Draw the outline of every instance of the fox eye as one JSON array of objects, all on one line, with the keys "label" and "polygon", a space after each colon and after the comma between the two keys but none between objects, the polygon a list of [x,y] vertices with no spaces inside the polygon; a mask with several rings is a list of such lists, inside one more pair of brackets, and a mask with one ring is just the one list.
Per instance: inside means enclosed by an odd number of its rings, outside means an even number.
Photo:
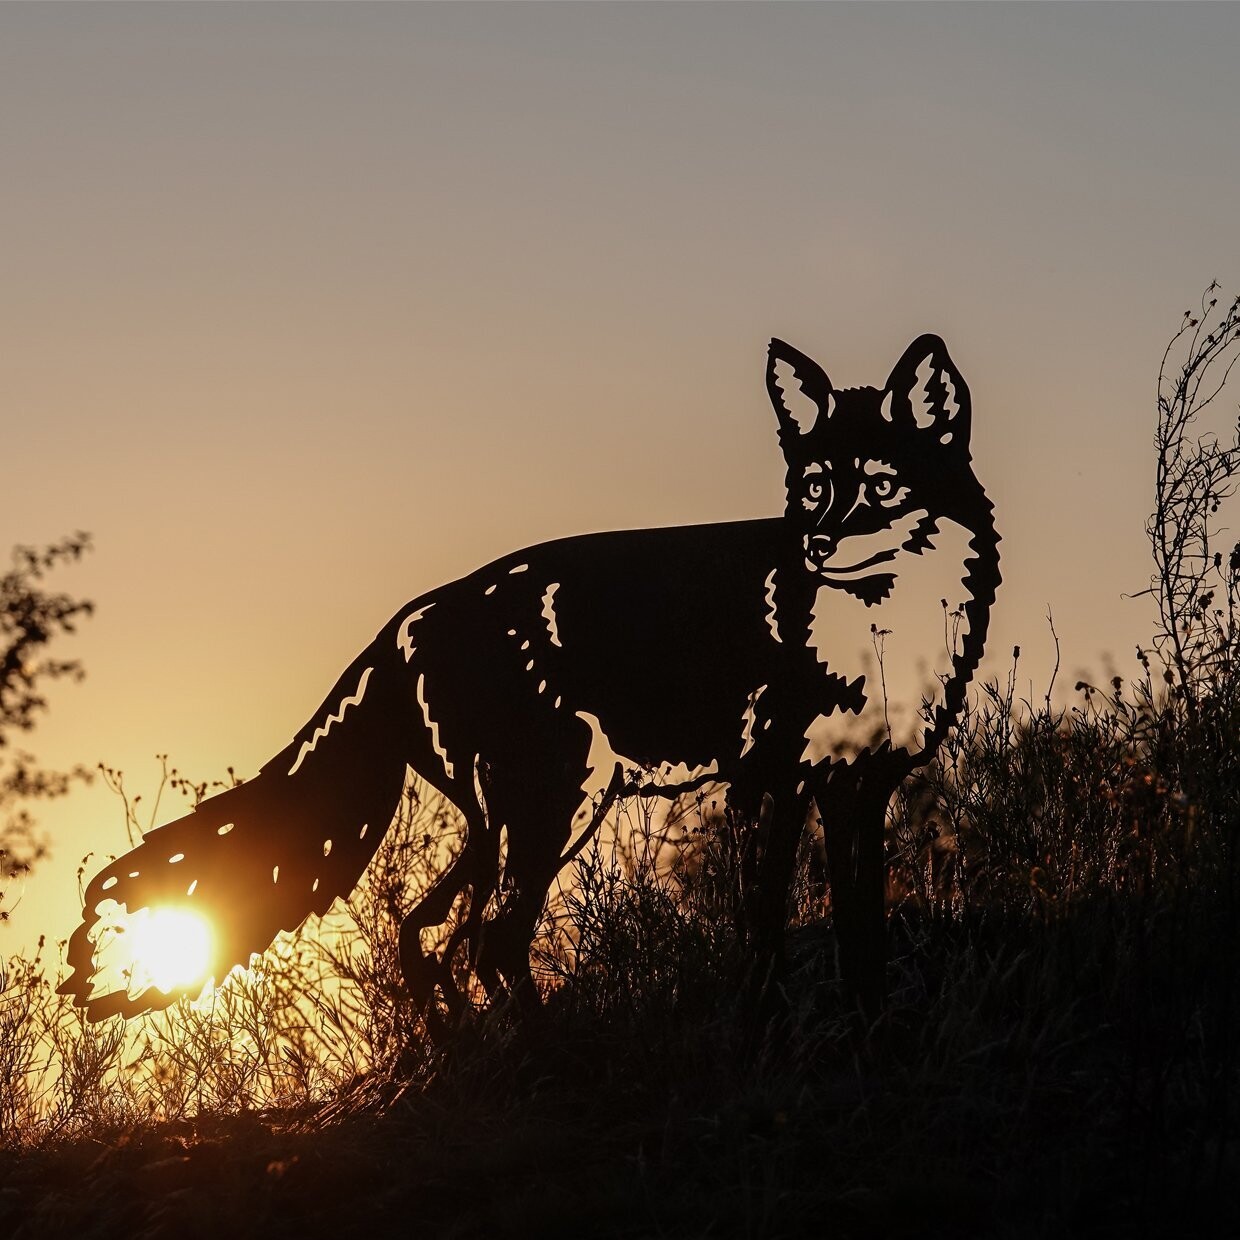
[{"label": "fox eye", "polygon": [[812,479],[807,483],[806,492],[809,499],[816,502],[822,499],[823,493],[823,487],[822,482],[816,479]]},{"label": "fox eye", "polygon": [[874,480],[871,484],[872,493],[880,500],[888,499],[895,493],[895,483],[893,479],[889,477],[881,477]]}]

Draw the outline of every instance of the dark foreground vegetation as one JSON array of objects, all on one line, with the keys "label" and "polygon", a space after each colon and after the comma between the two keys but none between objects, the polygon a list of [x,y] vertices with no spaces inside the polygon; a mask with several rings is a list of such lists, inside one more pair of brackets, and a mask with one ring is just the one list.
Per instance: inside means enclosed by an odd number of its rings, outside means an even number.
[{"label": "dark foreground vegetation", "polygon": [[[1180,789],[1179,750],[1154,764],[1129,730],[1165,719],[1087,697],[1065,717],[1029,712],[1013,736],[1006,697],[975,718],[973,739],[896,814],[890,1007],[869,1027],[841,1005],[811,857],[807,855],[782,1010],[756,1005],[734,929],[729,836],[722,823],[684,841],[671,877],[607,850],[588,857],[562,911],[577,951],[545,941],[546,1010],[534,1021],[480,1013],[435,1052],[403,1001],[384,939],[313,946],[294,967],[257,973],[211,1010],[147,1019],[129,1041],[108,1025],[86,1030],[59,1013],[64,1073],[6,1115],[8,1152],[0,1156],[0,1230],[23,1236],[350,1234],[362,1226],[438,1235],[1041,1235],[1224,1234],[1239,1227],[1240,1142],[1236,1129],[1240,903],[1233,845]],[[350,988],[315,997],[313,961],[336,950]],[[370,891],[358,903],[384,933],[384,894]]]},{"label": "dark foreground vegetation", "polygon": [[1240,642],[1236,621],[1240,550],[1215,552],[1213,521],[1237,467],[1236,446],[1195,438],[1194,421],[1214,389],[1202,385],[1240,325],[1234,304],[1217,326],[1185,320],[1184,361],[1163,364],[1152,592],[1159,618],[1129,677],[1074,688],[1068,700],[1022,692],[1018,656],[1007,682],[981,689],[933,766],[904,786],[889,810],[890,1003],[875,1022],[847,1008],[835,981],[829,907],[817,841],[807,834],[793,902],[786,968],[757,979],[737,928],[745,902],[737,860],[748,826],[729,822],[708,795],[656,822],[619,819],[614,837],[582,854],[538,942],[544,1010],[520,1020],[501,1002],[472,1011],[436,1043],[405,999],[394,954],[396,925],[455,839],[455,822],[412,787],[346,924],[282,943],[209,999],[135,1022],[83,1026],[54,994],[44,961],[14,961],[0,1008],[0,1234],[28,1237],[407,1234],[433,1236],[1219,1236],[1240,1234]]}]

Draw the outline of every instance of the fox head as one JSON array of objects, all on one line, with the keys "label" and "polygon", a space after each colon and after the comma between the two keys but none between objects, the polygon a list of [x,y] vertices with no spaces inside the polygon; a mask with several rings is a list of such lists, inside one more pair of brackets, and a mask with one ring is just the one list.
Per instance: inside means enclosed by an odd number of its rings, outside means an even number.
[{"label": "fox head", "polygon": [[939,337],[925,334],[911,344],[897,363],[883,388],[836,389],[819,364],[777,338],[769,346],[767,388],[779,422],[779,439],[787,463],[785,516],[799,538],[806,571],[825,581],[843,586],[895,575],[901,552],[922,553],[943,521],[951,519],[970,529],[970,516],[980,502],[990,510],[972,470],[969,446],[971,406],[969,389]]}]

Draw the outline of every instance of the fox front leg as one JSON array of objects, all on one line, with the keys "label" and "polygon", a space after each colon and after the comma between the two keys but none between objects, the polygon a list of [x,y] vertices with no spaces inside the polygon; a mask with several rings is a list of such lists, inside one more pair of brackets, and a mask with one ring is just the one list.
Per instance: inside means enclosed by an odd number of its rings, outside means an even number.
[{"label": "fox front leg", "polygon": [[744,931],[753,947],[764,972],[772,966],[782,967],[789,899],[801,840],[805,828],[810,798],[806,792],[792,793],[790,788],[777,795],[763,795],[758,811],[746,815],[750,820],[742,856]]},{"label": "fox front leg", "polygon": [[865,1015],[873,1019],[884,1006],[886,995],[887,934],[885,900],[886,881],[885,836],[886,808],[894,787],[889,779],[849,776],[838,777],[818,799],[822,815],[836,944],[837,966],[847,1001],[858,1004]]}]

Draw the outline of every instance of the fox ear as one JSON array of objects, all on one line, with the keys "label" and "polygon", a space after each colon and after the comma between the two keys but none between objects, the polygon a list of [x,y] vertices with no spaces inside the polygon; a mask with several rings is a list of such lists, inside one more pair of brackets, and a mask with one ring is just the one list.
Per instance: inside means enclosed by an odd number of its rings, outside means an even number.
[{"label": "fox ear", "polygon": [[968,385],[950,358],[946,346],[940,337],[928,334],[921,336],[910,345],[893,369],[887,383],[882,406],[883,416],[890,420],[910,420],[920,430],[933,432],[942,444],[967,445],[971,418],[971,400]]},{"label": "fox ear", "polygon": [[768,392],[779,421],[781,443],[785,448],[812,430],[820,418],[830,418],[834,403],[831,381],[819,365],[807,356],[779,339],[772,339],[769,347],[766,377]]}]

